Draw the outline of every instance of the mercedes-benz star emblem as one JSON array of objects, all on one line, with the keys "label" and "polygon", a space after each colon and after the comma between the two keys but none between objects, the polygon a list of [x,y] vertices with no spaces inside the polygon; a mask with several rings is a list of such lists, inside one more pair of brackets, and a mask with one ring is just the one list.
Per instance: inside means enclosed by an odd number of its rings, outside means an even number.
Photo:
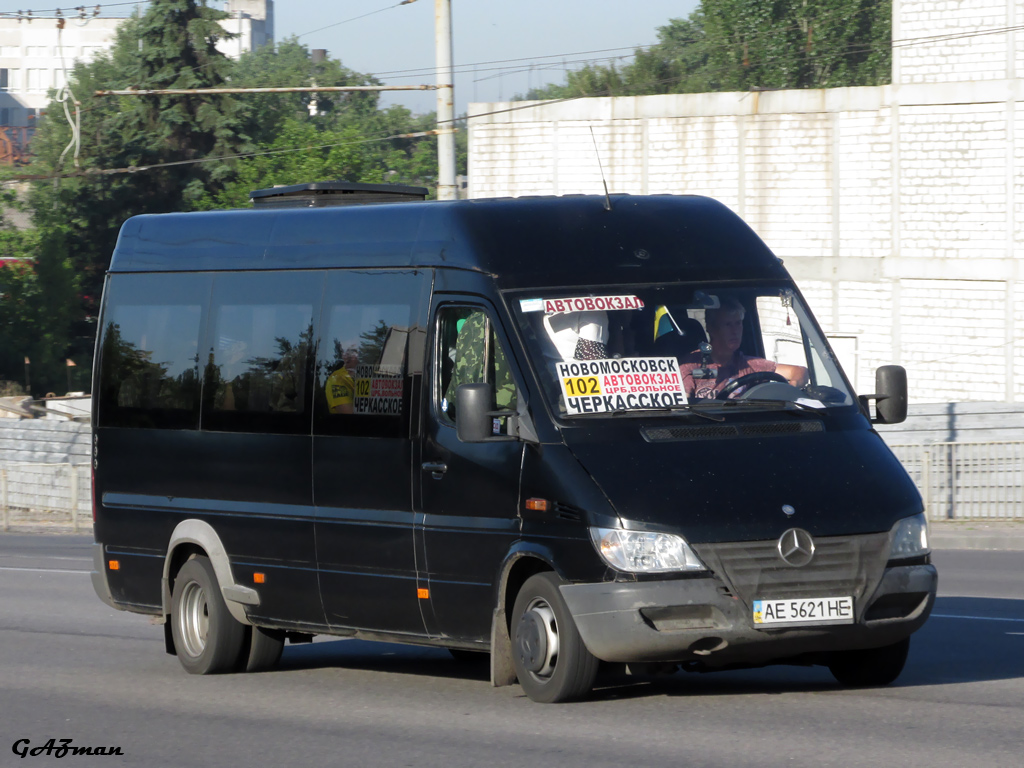
[{"label": "mercedes-benz star emblem", "polygon": [[813,539],[809,533],[802,529],[793,528],[786,531],[779,537],[777,548],[781,559],[788,564],[795,567],[802,567],[811,562],[815,552],[815,547]]},{"label": "mercedes-benz star emblem", "polygon": [[795,508],[788,504],[782,506],[782,510],[784,514],[788,517],[792,517],[795,513]]}]

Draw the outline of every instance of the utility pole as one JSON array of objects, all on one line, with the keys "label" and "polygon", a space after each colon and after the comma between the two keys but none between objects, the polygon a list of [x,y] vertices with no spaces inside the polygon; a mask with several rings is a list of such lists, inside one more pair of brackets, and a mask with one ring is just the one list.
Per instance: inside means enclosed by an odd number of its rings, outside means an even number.
[{"label": "utility pole", "polygon": [[455,163],[455,145],[453,63],[453,50],[451,26],[451,0],[435,0],[435,25],[436,69],[438,144],[438,173],[437,200],[454,200],[458,197],[456,184]]}]

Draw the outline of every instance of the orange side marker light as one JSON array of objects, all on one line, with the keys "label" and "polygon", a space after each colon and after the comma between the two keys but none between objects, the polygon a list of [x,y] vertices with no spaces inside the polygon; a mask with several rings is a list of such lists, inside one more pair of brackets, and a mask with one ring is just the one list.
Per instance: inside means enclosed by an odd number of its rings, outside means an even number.
[{"label": "orange side marker light", "polygon": [[265,573],[253,573],[253,579],[254,583],[261,584],[265,583]]},{"label": "orange side marker light", "polygon": [[120,564],[118,560],[110,560],[108,564],[109,569],[113,571],[119,570]]},{"label": "orange side marker light", "polygon": [[429,599],[429,589],[423,588],[417,588],[417,595],[418,599]]},{"label": "orange side marker light", "polygon": [[548,511],[548,502],[546,499],[538,498],[528,498],[525,503],[526,510],[539,511]]}]

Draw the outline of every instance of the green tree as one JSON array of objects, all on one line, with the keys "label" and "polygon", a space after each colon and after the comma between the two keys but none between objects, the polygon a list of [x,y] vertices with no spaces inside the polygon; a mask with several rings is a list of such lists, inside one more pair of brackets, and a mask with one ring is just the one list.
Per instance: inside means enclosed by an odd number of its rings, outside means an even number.
[{"label": "green tree", "polygon": [[704,0],[687,19],[672,19],[658,30],[658,42],[647,49],[637,49],[632,63],[619,69],[614,66],[587,66],[567,74],[566,82],[532,90],[524,98],[537,99],[605,95],[636,95],[748,90],[754,88],[819,88],[889,83],[891,70],[891,0]]},{"label": "green tree", "polygon": [[[132,18],[120,27],[111,53],[88,64],[76,65],[70,83],[82,106],[79,166],[91,175],[36,186],[31,199],[35,223],[42,233],[62,233],[72,264],[81,277],[86,314],[95,315],[103,275],[121,223],[130,215],[188,209],[210,192],[222,188],[233,172],[232,160],[160,167],[135,173],[101,174],[100,170],[150,166],[230,155],[251,148],[242,126],[246,117],[241,103],[230,96],[157,96],[93,97],[94,90],[216,87],[227,82],[234,64],[214,48],[224,34],[217,21],[227,15],[206,5],[205,0],[153,0],[145,14]],[[41,173],[73,170],[72,127],[62,118],[63,106],[53,101],[32,145],[37,155],[31,170]]]},{"label": "green tree", "polygon": [[[273,136],[289,121],[306,121],[321,129],[332,130],[374,120],[379,104],[379,94],[375,92],[321,93],[254,94],[245,96],[249,111],[246,129],[250,136],[266,139]],[[348,69],[338,60],[327,57],[314,61],[310,50],[292,37],[274,47],[266,46],[243,54],[237,63],[232,85],[245,88],[380,85],[380,80]]]},{"label": "green tree", "polygon": [[[197,202],[196,208],[204,209],[249,207],[250,191],[278,185],[288,185],[311,181],[335,180],[340,179],[359,182],[380,181],[380,173],[375,164],[375,159],[355,127],[349,126],[338,130],[318,129],[310,120],[297,117],[286,117],[265,148],[266,153],[240,159],[232,179],[218,191],[209,193]],[[297,147],[305,148],[299,152],[290,151]]]},{"label": "green tree", "polygon": [[[238,161],[237,178],[222,195],[206,195],[202,207],[247,204],[248,191],[273,185],[330,180],[340,180],[369,183],[400,183],[426,186],[432,190],[436,183],[436,137],[387,138],[434,129],[434,114],[418,116],[398,105],[380,108],[378,92],[323,93],[257,94],[245,96],[251,112],[245,129],[256,145],[280,153],[271,159],[245,158]],[[242,87],[377,85],[381,83],[375,78],[348,69],[338,60],[326,57],[314,62],[311,51],[292,37],[274,48],[266,47],[241,56],[233,82]],[[285,153],[289,147],[309,147],[306,153]]]},{"label": "green tree", "polygon": [[[65,362],[75,329],[79,303],[76,280],[70,264],[64,255],[64,243],[58,232],[42,238],[37,231],[5,229],[0,230],[0,327],[0,378],[20,382],[23,378],[25,356],[31,360],[32,393],[40,394],[50,391],[63,392],[67,385]],[[87,365],[88,356],[76,356],[76,363]]]},{"label": "green tree", "polygon": [[813,88],[881,84],[889,81],[891,68],[891,3],[870,0],[703,0],[704,27],[709,69],[719,77],[722,90],[745,90],[752,87],[773,88]]}]

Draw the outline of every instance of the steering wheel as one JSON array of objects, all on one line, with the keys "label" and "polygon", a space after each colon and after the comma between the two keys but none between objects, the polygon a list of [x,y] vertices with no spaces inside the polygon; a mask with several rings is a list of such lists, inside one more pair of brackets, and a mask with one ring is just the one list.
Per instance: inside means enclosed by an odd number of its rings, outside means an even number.
[{"label": "steering wheel", "polygon": [[718,393],[715,399],[722,400],[727,399],[739,388],[772,381],[787,383],[789,381],[779,374],[771,371],[758,371],[738,377],[726,384]]}]

